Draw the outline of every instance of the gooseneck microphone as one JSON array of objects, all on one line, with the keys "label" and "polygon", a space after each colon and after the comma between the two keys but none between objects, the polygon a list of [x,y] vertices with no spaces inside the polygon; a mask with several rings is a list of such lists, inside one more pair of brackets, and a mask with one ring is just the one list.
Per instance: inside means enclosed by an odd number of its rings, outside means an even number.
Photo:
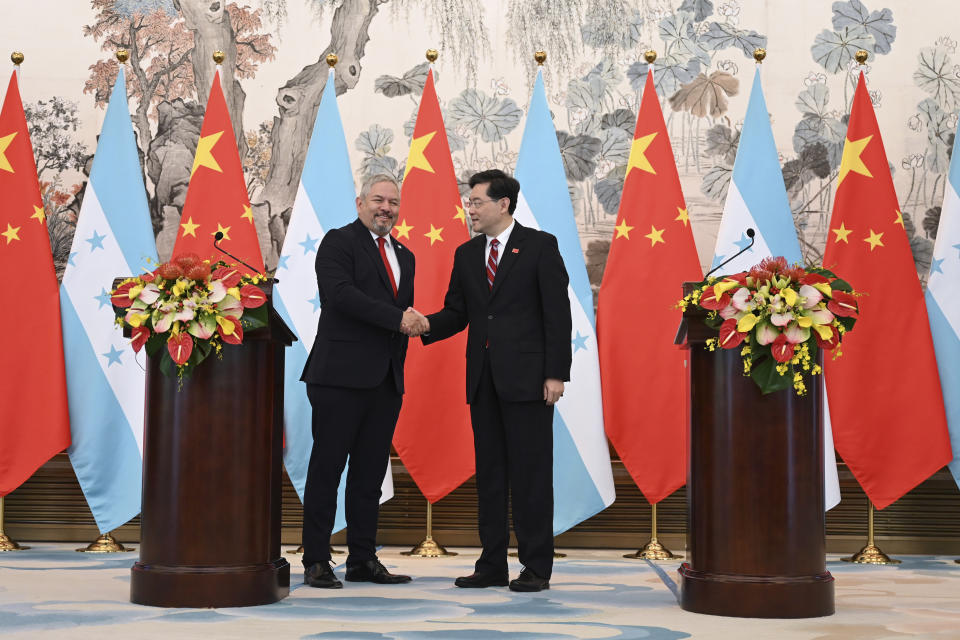
[{"label": "gooseneck microphone", "polygon": [[260,271],[254,267],[220,247],[218,243],[223,239],[224,235],[222,231],[217,231],[214,236],[213,244],[214,248],[243,265],[255,273],[260,273]]},{"label": "gooseneck microphone", "polygon": [[755,242],[755,232],[753,228],[746,228],[746,234],[750,239],[750,243],[734,255],[720,263],[705,274],[704,279],[705,279],[711,274],[747,251],[752,248]]}]

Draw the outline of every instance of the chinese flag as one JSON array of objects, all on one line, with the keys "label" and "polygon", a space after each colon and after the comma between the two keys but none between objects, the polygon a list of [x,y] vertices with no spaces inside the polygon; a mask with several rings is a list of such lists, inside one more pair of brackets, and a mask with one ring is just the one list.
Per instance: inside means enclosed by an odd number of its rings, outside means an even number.
[{"label": "chinese flag", "polygon": [[834,360],[828,355],[824,366],[835,447],[875,506],[882,510],[948,463],[952,458],[937,368],[924,300],[875,115],[861,72],[853,103],[840,167],[833,210],[823,264],[861,293],[859,318],[852,332],[842,339],[842,356]]},{"label": "chinese flag", "polygon": [[[432,503],[442,498],[474,474],[473,438],[465,396],[465,367],[466,335],[466,330],[451,338],[426,347],[418,340],[410,340],[405,369],[405,396],[393,443],[405,466],[423,494]],[[416,259],[415,306],[424,314],[441,309],[449,281],[455,249],[469,238],[466,222],[440,108],[437,97],[431,68],[421,99],[402,184],[400,216],[393,233],[412,250]]]},{"label": "chinese flag", "polygon": [[682,282],[702,280],[702,273],[667,131],[650,70],[647,77],[635,131],[616,224],[599,293],[597,323],[605,430],[628,471],[649,502],[655,504],[686,483],[687,414],[686,353],[673,343],[682,315],[674,306],[682,296]]},{"label": "chinese flag", "polygon": [[[0,269],[3,276],[3,299],[7,308],[0,316],[0,334],[3,338],[3,365],[0,369],[0,405],[3,415],[0,421],[0,497],[10,493],[27,479],[47,460],[70,445],[70,435],[58,287],[34,157],[15,71],[10,80],[0,116]],[[89,251],[96,251],[98,240],[93,237]]]},{"label": "chinese flag", "polygon": [[[218,232],[223,234],[219,247],[255,268],[256,272],[264,273],[264,266],[239,154],[221,84],[218,70],[214,77],[193,165],[188,190],[181,217],[180,227],[172,255],[174,257],[187,253],[193,253],[213,261],[222,260],[233,265],[234,260],[216,249],[213,243]],[[241,264],[239,269],[248,273],[252,272]]]}]

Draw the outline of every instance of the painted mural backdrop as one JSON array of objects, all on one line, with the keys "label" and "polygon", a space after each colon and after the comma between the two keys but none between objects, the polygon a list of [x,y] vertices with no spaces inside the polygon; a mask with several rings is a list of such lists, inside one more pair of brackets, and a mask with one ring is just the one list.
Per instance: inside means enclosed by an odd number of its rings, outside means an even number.
[{"label": "painted mural backdrop", "polygon": [[534,71],[533,50],[547,49],[546,77],[559,143],[593,284],[598,287],[620,197],[645,73],[644,50],[657,50],[656,85],[665,112],[702,261],[709,262],[737,148],[755,47],[771,52],[763,68],[765,91],[797,228],[807,262],[820,261],[858,68],[852,56],[861,47],[872,54],[865,70],[893,170],[905,223],[921,278],[928,270],[960,104],[960,64],[956,61],[960,17],[951,0],[787,3],[770,0],[495,0],[92,0],[85,2],[37,1],[6,6],[0,41],[27,54],[22,85],[57,265],[65,265],[106,100],[117,73],[116,48],[129,49],[128,88],[160,256],[166,258],[174,244],[213,69],[212,51],[224,49],[223,79],[266,264],[275,266],[294,199],[310,131],[326,81],[326,53],[338,53],[336,84],[356,177],[385,171],[401,179],[417,106],[428,68],[422,54],[429,45],[442,51],[435,71],[457,175],[464,185],[470,173],[493,166],[513,171]]}]

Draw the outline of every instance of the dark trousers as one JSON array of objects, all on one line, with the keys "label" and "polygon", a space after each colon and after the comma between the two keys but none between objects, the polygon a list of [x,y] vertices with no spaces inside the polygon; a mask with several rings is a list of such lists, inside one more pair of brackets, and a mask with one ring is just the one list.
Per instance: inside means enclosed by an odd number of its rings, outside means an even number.
[{"label": "dark trousers", "polygon": [[543,400],[528,402],[505,402],[498,397],[486,354],[477,394],[471,406],[471,418],[474,435],[478,500],[479,533],[483,549],[475,566],[477,572],[506,575],[509,537],[508,512],[508,498],[512,496],[513,523],[521,563],[540,577],[549,579],[552,573],[553,555],[553,406],[547,406]]},{"label": "dark trousers", "polygon": [[302,542],[304,547],[303,564],[307,568],[316,562],[330,562],[329,544],[336,513],[337,494],[342,472],[349,456],[345,495],[345,514],[347,523],[348,567],[376,558],[376,536],[380,495],[392,439],[402,402],[402,395],[397,392],[392,373],[388,373],[384,381],[377,387],[369,389],[354,389],[308,384],[307,390],[312,409],[313,446],[309,463],[304,499]]}]

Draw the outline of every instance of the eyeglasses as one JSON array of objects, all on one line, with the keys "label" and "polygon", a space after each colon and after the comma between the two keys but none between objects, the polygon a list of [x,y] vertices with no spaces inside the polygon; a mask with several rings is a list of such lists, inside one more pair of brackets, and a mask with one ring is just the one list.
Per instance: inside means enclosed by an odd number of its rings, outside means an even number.
[{"label": "eyeglasses", "polygon": [[472,199],[468,201],[468,207],[474,209],[479,208],[483,203],[492,202],[497,202],[501,199],[489,199],[485,200],[477,199]]}]

